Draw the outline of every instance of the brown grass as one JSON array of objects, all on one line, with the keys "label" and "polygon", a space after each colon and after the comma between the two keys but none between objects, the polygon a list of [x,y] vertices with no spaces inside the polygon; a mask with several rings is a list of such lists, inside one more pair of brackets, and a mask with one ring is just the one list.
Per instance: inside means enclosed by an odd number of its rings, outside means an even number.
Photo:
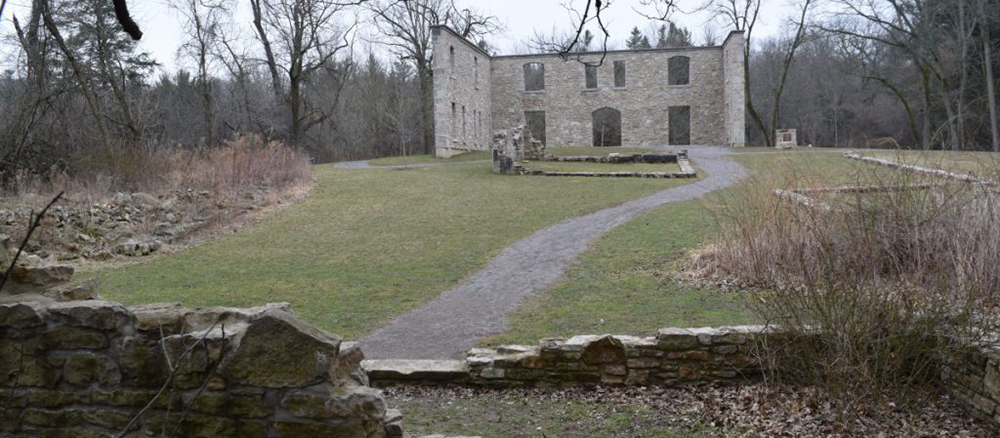
[{"label": "brown grass", "polygon": [[[809,194],[832,208],[822,209],[787,203],[772,194],[775,189],[802,186],[794,174],[784,181],[755,181],[725,200],[717,212],[720,226],[726,239],[701,252],[693,264],[702,275],[764,290],[752,306],[760,320],[782,327],[794,342],[762,346],[764,357],[774,362],[774,378],[823,386],[850,407],[870,400],[918,401],[938,375],[942,359],[981,339],[995,330],[995,310],[1000,291],[1000,195],[993,189],[961,183],[947,183],[938,189],[889,191],[881,193],[839,193]],[[920,179],[911,173],[860,167],[852,186],[895,186],[944,181]]]},{"label": "brown grass", "polygon": [[49,196],[63,190],[74,200],[82,202],[96,202],[120,192],[145,192],[156,194],[179,190],[209,191],[215,194],[262,187],[281,188],[310,180],[312,172],[309,158],[304,153],[275,142],[265,143],[258,137],[241,137],[218,148],[187,149],[178,147],[164,147],[147,149],[118,147],[100,148],[72,157],[66,165],[54,168],[44,175],[16,172],[7,179],[8,183],[0,191],[0,197],[26,199]]}]

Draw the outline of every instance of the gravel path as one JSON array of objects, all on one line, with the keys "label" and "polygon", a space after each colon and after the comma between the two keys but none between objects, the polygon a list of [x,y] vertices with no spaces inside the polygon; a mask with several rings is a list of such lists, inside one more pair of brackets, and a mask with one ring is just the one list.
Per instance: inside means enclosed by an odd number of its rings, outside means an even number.
[{"label": "gravel path", "polygon": [[697,182],[655,193],[620,205],[566,220],[543,230],[506,248],[486,266],[459,285],[442,293],[439,297],[408,313],[399,316],[361,340],[366,357],[372,359],[446,359],[460,357],[481,338],[504,331],[507,315],[516,309],[524,297],[547,288],[562,277],[568,266],[595,240],[610,230],[653,208],[669,203],[692,199],[732,184],[745,174],[742,167],[725,157],[729,149],[713,147],[689,148],[690,156],[706,177]]}]

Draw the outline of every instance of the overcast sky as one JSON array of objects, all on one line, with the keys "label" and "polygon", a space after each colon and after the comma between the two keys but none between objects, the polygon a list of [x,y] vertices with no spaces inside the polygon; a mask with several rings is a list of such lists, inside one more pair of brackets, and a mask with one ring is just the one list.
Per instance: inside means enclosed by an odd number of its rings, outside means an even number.
[{"label": "overcast sky", "polygon": [[[586,0],[457,0],[462,7],[469,7],[497,16],[506,27],[504,34],[487,37],[487,41],[501,53],[513,53],[536,33],[549,34],[555,29],[562,32],[569,30],[573,21],[563,5],[568,1],[580,7]],[[139,46],[150,53],[162,64],[165,71],[172,71],[185,63],[177,59],[177,49],[182,39],[180,17],[168,6],[170,0],[131,0],[130,9],[145,34]],[[635,10],[653,13],[638,0],[613,0],[604,17],[611,33],[611,38],[620,48],[634,26],[648,32],[654,24]],[[765,2],[755,34],[757,38],[773,35],[779,26],[790,14],[794,0],[761,0]],[[719,42],[726,34],[724,23],[716,20],[707,12],[691,14],[674,14],[671,19],[691,30],[698,45],[704,42],[703,32],[706,26],[714,26]],[[15,13],[20,17],[25,16],[30,0],[8,0],[8,8],[0,25],[0,33],[6,36],[12,34],[11,14]],[[245,1],[238,1],[239,6],[233,12],[234,20],[242,25],[249,36],[250,30],[250,14]],[[705,0],[680,0],[682,8],[694,9]],[[372,44],[369,38],[359,38],[358,48],[363,49]],[[371,26],[362,24],[359,28],[360,35],[372,34]],[[9,38],[5,52],[10,53],[11,49]]]}]

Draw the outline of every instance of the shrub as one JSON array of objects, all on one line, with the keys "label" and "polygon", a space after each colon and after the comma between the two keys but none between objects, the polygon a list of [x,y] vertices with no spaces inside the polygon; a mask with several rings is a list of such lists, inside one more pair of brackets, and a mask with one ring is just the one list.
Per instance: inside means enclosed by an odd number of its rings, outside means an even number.
[{"label": "shrub", "polygon": [[860,168],[854,178],[857,186],[885,187],[885,191],[838,191],[809,194],[828,208],[791,203],[774,195],[774,190],[803,184],[794,176],[779,183],[758,180],[746,185],[742,191],[726,198],[717,212],[724,239],[699,256],[694,264],[706,276],[760,288],[751,305],[759,319],[789,333],[789,342],[761,346],[764,359],[773,362],[771,378],[821,386],[849,407],[866,400],[916,402],[940,372],[941,360],[980,340],[995,327],[994,316],[1000,285],[1000,198],[995,188],[948,182],[931,189],[906,189],[910,185],[943,182],[922,180],[907,172]]},{"label": "shrub", "polygon": [[228,141],[218,148],[202,148],[161,147],[139,148],[118,146],[89,148],[86,152],[73,156],[63,166],[55,166],[46,174],[42,175],[21,171],[4,178],[8,182],[0,196],[44,196],[63,190],[74,199],[91,202],[121,192],[140,191],[154,193],[162,193],[174,190],[210,190],[217,194],[258,187],[282,188],[307,181],[311,176],[310,160],[306,154],[277,142],[265,142],[253,135]]}]

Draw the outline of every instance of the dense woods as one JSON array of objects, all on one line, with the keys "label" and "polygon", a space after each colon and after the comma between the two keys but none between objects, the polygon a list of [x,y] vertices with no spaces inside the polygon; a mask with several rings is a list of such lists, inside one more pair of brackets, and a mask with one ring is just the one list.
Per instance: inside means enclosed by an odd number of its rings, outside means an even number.
[{"label": "dense woods", "polygon": [[[8,183],[20,172],[44,174],[54,169],[81,174],[136,172],[132,166],[158,147],[213,147],[243,135],[254,135],[301,149],[319,162],[429,152],[433,149],[430,26],[445,23],[490,51],[490,37],[503,27],[497,18],[445,0],[183,0],[170,4],[180,18],[182,69],[167,73],[122,30],[110,0],[33,0],[26,14],[5,12],[1,29],[17,49],[0,78],[0,176]],[[996,107],[1000,4],[989,0],[802,0],[787,9],[779,34],[760,38],[754,31],[762,0],[712,0],[701,7],[717,17],[698,37],[678,23],[666,0],[640,2],[649,9],[650,30],[609,36],[613,46],[636,48],[718,44],[730,29],[748,32],[748,142],[769,146],[776,128],[797,128],[802,144],[844,147],[892,147],[967,150],[1000,149]],[[596,49],[603,32],[593,23],[566,23],[564,28],[584,30],[580,43]],[[231,12],[239,1],[254,14],[251,22],[236,21]],[[374,41],[358,37],[357,27],[375,28]]]}]

